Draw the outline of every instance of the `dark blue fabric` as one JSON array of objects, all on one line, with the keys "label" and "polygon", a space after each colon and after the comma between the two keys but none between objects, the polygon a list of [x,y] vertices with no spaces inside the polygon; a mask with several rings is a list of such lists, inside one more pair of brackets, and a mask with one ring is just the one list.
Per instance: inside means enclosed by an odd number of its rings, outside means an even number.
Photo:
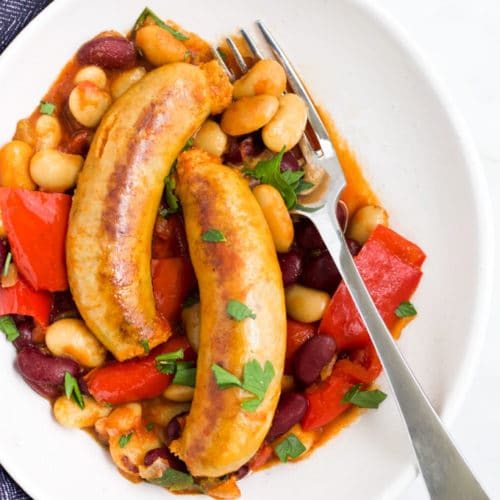
[{"label": "dark blue fabric", "polygon": [[[9,44],[28,22],[32,19],[52,1],[50,0],[0,0],[0,55]],[[0,465],[0,500],[29,500],[30,498],[10,477]]]}]

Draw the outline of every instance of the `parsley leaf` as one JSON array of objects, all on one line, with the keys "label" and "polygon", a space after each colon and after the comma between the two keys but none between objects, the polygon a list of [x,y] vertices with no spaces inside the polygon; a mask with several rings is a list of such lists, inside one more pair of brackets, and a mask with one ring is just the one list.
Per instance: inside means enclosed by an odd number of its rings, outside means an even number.
[{"label": "parsley leaf", "polygon": [[172,382],[173,384],[184,385],[191,387],[195,387],[196,377],[196,367],[194,367],[194,362],[190,361],[177,361],[176,364],[175,374]]},{"label": "parsley leaf", "polygon": [[167,375],[169,374],[173,374],[176,372],[176,368],[177,360],[182,359],[184,355],[184,349],[179,349],[179,350],[162,354],[155,357],[156,365],[156,369],[162,373]]},{"label": "parsley leaf", "polygon": [[139,16],[134,24],[132,31],[134,32],[138,30],[146,20],[149,16],[155,23],[155,24],[172,34],[175,38],[182,41],[190,39],[185,35],[172,28],[164,23],[150,8],[146,7]]},{"label": "parsley leaf", "polygon": [[226,309],[227,314],[237,321],[240,321],[244,319],[249,318],[256,319],[256,314],[249,308],[244,304],[238,301],[234,300],[230,300],[227,304]]},{"label": "parsley leaf", "polygon": [[397,317],[401,318],[414,316],[418,313],[417,312],[415,308],[411,302],[407,301],[403,301],[396,309],[394,312]]},{"label": "parsley leaf", "polygon": [[144,339],[140,341],[140,343],[142,346],[146,354],[148,354],[150,353],[150,349],[149,342],[147,339]]},{"label": "parsley leaf", "polygon": [[8,341],[12,342],[18,338],[20,334],[18,330],[14,321],[10,315],[5,315],[0,317],[0,330],[5,334]]},{"label": "parsley leaf", "polygon": [[364,408],[371,408],[375,409],[379,407],[380,403],[386,399],[387,395],[383,392],[379,390],[363,391],[360,390],[362,384],[357,384],[344,394],[344,398],[340,401],[343,403],[351,403],[359,407]]},{"label": "parsley leaf", "polygon": [[39,107],[40,114],[52,115],[54,112],[56,108],[55,104],[54,104],[50,102],[40,101],[40,109]]},{"label": "parsley leaf", "polygon": [[66,371],[64,374],[64,386],[65,394],[68,399],[70,398],[82,409],[84,409],[85,405],[78,383],[75,377],[70,373]]},{"label": "parsley leaf", "polygon": [[274,367],[270,361],[266,361],[263,369],[259,364],[257,360],[253,359],[245,364],[243,370],[243,383],[235,376],[217,364],[212,365],[212,370],[214,374],[217,385],[222,390],[232,387],[239,387],[257,396],[256,398],[248,399],[242,402],[241,406],[246,411],[252,412],[256,410],[262,401],[269,385],[275,374]]},{"label": "parsley leaf", "polygon": [[12,255],[10,251],[7,254],[4,264],[2,274],[3,276],[7,276],[9,272],[9,268],[12,261]]},{"label": "parsley leaf", "polygon": [[172,173],[165,177],[164,181],[165,187],[165,199],[167,204],[167,208],[160,211],[160,216],[164,217],[169,214],[179,212],[179,199],[174,195],[175,183]]},{"label": "parsley leaf", "polygon": [[217,48],[217,51],[220,56],[224,62],[227,62],[228,57],[226,53],[220,48]]},{"label": "parsley leaf", "polygon": [[146,430],[149,432],[153,430],[155,424],[152,422],[146,425]]},{"label": "parsley leaf", "polygon": [[124,448],[128,443],[132,437],[133,433],[134,432],[130,432],[129,434],[123,435],[119,438],[118,445],[119,443],[120,448]]},{"label": "parsley leaf", "polygon": [[286,463],[289,458],[294,459],[298,457],[307,450],[306,449],[302,442],[297,438],[295,434],[291,433],[289,436],[274,447],[274,450],[281,462]]},{"label": "parsley leaf", "polygon": [[201,238],[203,241],[210,242],[225,242],[226,240],[225,236],[224,235],[220,230],[214,229],[209,229],[202,234]]},{"label": "parsley leaf", "polygon": [[169,467],[163,474],[160,478],[154,479],[150,479],[149,482],[153,484],[167,488],[173,491],[177,491],[186,489],[190,487],[194,486],[194,478],[190,474],[179,471],[173,468]]}]

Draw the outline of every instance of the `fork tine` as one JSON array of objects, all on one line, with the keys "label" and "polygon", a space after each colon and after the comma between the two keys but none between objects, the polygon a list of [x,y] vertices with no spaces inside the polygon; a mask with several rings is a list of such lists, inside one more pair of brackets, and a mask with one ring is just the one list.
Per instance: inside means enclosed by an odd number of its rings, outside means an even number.
[{"label": "fork tine", "polygon": [[240,32],[253,54],[257,59],[263,59],[264,57],[262,53],[259,50],[254,40],[246,30],[242,29]]},{"label": "fork tine", "polygon": [[234,55],[237,63],[243,73],[245,73],[248,71],[248,67],[245,61],[238,48],[231,38],[226,38],[227,43]]},{"label": "fork tine", "polygon": [[216,48],[212,47],[212,52],[214,56],[223,69],[224,71],[228,76],[231,82],[234,82],[235,78],[234,74],[232,72],[228,67],[218,48]]},{"label": "fork tine", "polygon": [[288,81],[294,92],[298,95],[303,98],[307,105],[308,109],[308,117],[312,127],[317,135],[320,145],[324,155],[330,155],[335,154],[327,131],[308,92],[294,68],[292,64],[279,45],[276,40],[265,25],[261,20],[257,20],[256,23],[273,52],[275,56],[285,69]]}]

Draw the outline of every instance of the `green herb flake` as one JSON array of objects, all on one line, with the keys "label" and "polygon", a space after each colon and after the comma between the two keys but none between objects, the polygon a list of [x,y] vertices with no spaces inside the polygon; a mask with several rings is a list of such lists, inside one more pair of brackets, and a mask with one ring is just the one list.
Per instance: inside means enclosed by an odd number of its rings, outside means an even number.
[{"label": "green herb flake", "polygon": [[154,479],[150,479],[149,482],[156,485],[163,487],[168,488],[173,491],[178,491],[187,489],[195,486],[194,479],[191,475],[177,470],[172,468],[168,468],[163,474],[160,478]]},{"label": "green herb flake", "polygon": [[56,108],[55,104],[54,104],[50,102],[41,101],[40,104],[39,110],[41,115],[42,114],[49,115],[53,115],[54,112]]},{"label": "green herb flake", "polygon": [[189,40],[189,37],[183,34],[164,23],[150,8],[146,7],[139,16],[134,24],[132,31],[134,32],[138,30],[146,20],[149,16],[155,23],[155,24],[172,34],[175,38],[182,41]]},{"label": "green herb flake", "polygon": [[5,315],[0,317],[0,330],[5,334],[8,341],[12,342],[16,340],[20,335],[18,330],[14,321],[10,315]]},{"label": "green herb flake", "polygon": [[387,395],[383,392],[379,390],[361,391],[361,384],[357,384],[344,394],[344,396],[341,402],[344,403],[351,403],[357,406],[362,408],[366,408],[377,409],[382,402],[386,399]]},{"label": "green herb flake", "polygon": [[150,348],[149,341],[146,339],[142,340],[141,339],[140,343],[144,350],[146,354],[149,354],[150,352]]},{"label": "green herb flake", "polygon": [[177,362],[176,369],[174,377],[172,381],[173,384],[189,386],[190,387],[195,387],[196,377],[196,369],[193,362],[189,362],[191,366],[183,366],[182,362]]},{"label": "green herb flake", "polygon": [[235,300],[231,300],[227,303],[226,310],[227,314],[234,319],[238,321],[243,320],[247,318],[256,319],[256,314],[249,308],[245,304]]},{"label": "green herb flake", "polygon": [[178,198],[174,195],[175,185],[175,181],[171,173],[164,179],[165,191],[165,199],[167,204],[167,208],[160,210],[160,215],[165,218],[168,214],[177,213],[179,210],[179,202]]},{"label": "green herb flake", "polygon": [[274,367],[270,361],[266,361],[263,368],[259,364],[257,360],[253,359],[245,364],[243,370],[243,383],[235,376],[220,366],[215,364],[211,366],[219,389],[223,390],[232,387],[239,387],[255,395],[257,398],[248,399],[242,402],[241,406],[245,411],[252,412],[256,410],[261,403],[264,397],[268,387],[275,374]]},{"label": "green herb flake", "polygon": [[296,203],[295,207],[294,208],[295,210],[299,210],[308,213],[312,213],[317,211],[323,208],[324,206],[325,205],[321,205],[316,207],[309,207]]},{"label": "green herb flake", "polygon": [[199,293],[197,290],[196,292],[189,295],[185,300],[182,305],[182,308],[188,308],[200,302],[200,298]]},{"label": "green herb flake", "polygon": [[82,409],[84,409],[85,405],[78,383],[75,377],[70,373],[66,371],[64,374],[64,388],[65,394],[68,399],[70,398]]},{"label": "green herb flake", "polygon": [[289,436],[273,448],[280,461],[284,463],[288,462],[288,458],[294,459],[298,457],[306,451],[306,449],[302,442],[299,440],[295,434],[291,433]]},{"label": "green herb flake", "polygon": [[394,310],[396,316],[400,318],[416,316],[417,312],[415,308],[411,302],[407,301],[403,301],[396,309],[395,312]]},{"label": "green herb flake", "polygon": [[214,229],[209,229],[202,234],[201,239],[206,242],[225,242],[226,240],[225,236],[224,235],[220,230]]},{"label": "green herb flake", "polygon": [[106,407],[110,409],[113,409],[113,405],[111,403],[104,401],[102,404]]},{"label": "green herb flake", "polygon": [[188,62],[192,55],[192,54],[190,50],[186,50],[184,56],[184,62]]},{"label": "green herb flake", "polygon": [[146,429],[149,433],[150,432],[154,429],[154,425],[156,425],[154,423],[150,423],[146,425]]},{"label": "green herb flake", "polygon": [[228,57],[227,55],[222,49],[218,48],[217,47],[217,51],[220,56],[224,62],[227,62]]},{"label": "green herb flake", "polygon": [[134,432],[130,432],[130,433],[122,435],[119,439],[118,443],[120,447],[120,448],[124,448],[128,443],[132,437],[133,433]]},{"label": "green herb flake", "polygon": [[6,259],[4,263],[2,274],[4,277],[7,276],[8,276],[9,270],[12,260],[12,255],[10,251],[7,254]]},{"label": "green herb flake", "polygon": [[156,356],[155,360],[156,362],[156,369],[162,373],[167,375],[170,374],[174,374],[176,371],[177,360],[182,359],[184,355],[184,350],[182,348],[176,351],[166,353]]}]

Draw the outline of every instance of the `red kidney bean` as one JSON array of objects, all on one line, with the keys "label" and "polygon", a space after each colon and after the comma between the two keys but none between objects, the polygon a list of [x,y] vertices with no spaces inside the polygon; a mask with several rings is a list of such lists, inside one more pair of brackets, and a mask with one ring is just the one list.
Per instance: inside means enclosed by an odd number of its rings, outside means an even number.
[{"label": "red kidney bean", "polygon": [[297,381],[307,386],[311,384],[318,378],[323,367],[330,362],[334,355],[336,350],[336,342],[331,336],[319,334],[308,339],[299,349],[294,356],[294,375]]},{"label": "red kidney bean", "polygon": [[259,155],[264,149],[264,145],[262,141],[260,133],[256,133],[248,136],[239,142],[239,149],[241,156],[243,162],[246,162]]},{"label": "red kidney bean", "polygon": [[0,273],[2,269],[3,270],[4,265],[8,254],[9,248],[8,242],[6,238],[1,238],[0,241]]},{"label": "red kidney bean", "polygon": [[124,69],[133,66],[136,60],[136,51],[133,43],[125,38],[110,36],[105,36],[92,39],[78,49],[77,58],[79,63],[83,65],[96,65],[106,69]]},{"label": "red kidney bean", "polygon": [[163,459],[168,462],[170,467],[180,471],[185,471],[186,467],[184,463],[180,460],[171,452],[165,447],[153,449],[147,452],[144,458],[144,464],[147,468],[151,465],[159,458]]},{"label": "red kidney bean", "polygon": [[280,171],[283,172],[288,170],[293,171],[297,171],[301,170],[301,168],[295,156],[291,151],[286,151],[288,152],[285,152],[282,158],[280,165]]},{"label": "red kidney bean", "polygon": [[302,272],[303,266],[303,262],[302,255],[298,252],[293,250],[286,253],[278,254],[278,259],[280,267],[282,274],[284,287],[289,286],[297,282]]},{"label": "red kidney bean", "polygon": [[353,257],[357,255],[361,249],[362,247],[357,241],[350,239],[346,239],[346,241],[348,248],[350,252]]},{"label": "red kidney bean", "polygon": [[42,353],[39,349],[32,347],[26,347],[18,353],[17,360],[17,365],[23,377],[37,384],[54,385],[62,384],[64,380],[64,375],[67,371],[76,378],[80,371],[79,365],[71,359],[59,357],[55,357]]},{"label": "red kidney bean", "polygon": [[85,157],[88,152],[93,135],[93,131],[88,129],[81,129],[72,133],[68,143],[64,148],[64,152],[71,154],[76,154],[81,155]]},{"label": "red kidney bean", "polygon": [[226,151],[224,155],[224,163],[230,163],[236,165],[240,165],[243,161],[239,146],[237,140],[229,136],[228,145]]},{"label": "red kidney bean", "polygon": [[299,246],[304,249],[314,250],[318,249],[322,250],[326,249],[323,241],[319,233],[313,223],[308,219],[302,217],[295,225],[295,237],[296,241]]},{"label": "red kidney bean", "polygon": [[296,392],[291,392],[281,397],[270,429],[267,435],[266,440],[270,442],[287,431],[297,423],[300,422],[307,409],[308,401],[304,394]]},{"label": "red kidney bean", "polygon": [[243,478],[250,472],[250,468],[249,466],[245,464],[239,468],[236,475],[236,479],[239,480]]},{"label": "red kidney bean", "polygon": [[14,320],[17,328],[19,332],[18,338],[13,342],[17,350],[19,351],[28,346],[33,346],[32,332],[34,325],[33,319],[29,317],[25,316],[14,316]]},{"label": "red kidney bean", "polygon": [[340,284],[341,278],[340,274],[333,260],[328,252],[325,252],[319,255],[310,257],[305,263],[301,279],[302,284],[308,287],[326,291],[332,294]]},{"label": "red kidney bean", "polygon": [[53,385],[43,384],[39,384],[29,380],[23,377],[26,383],[36,392],[42,396],[50,399],[54,399],[58,397],[63,392],[61,388]]},{"label": "red kidney bean", "polygon": [[166,428],[166,434],[169,441],[169,442],[179,438],[181,436],[182,428],[176,416],[171,419]]},{"label": "red kidney bean", "polygon": [[79,318],[81,317],[71,294],[68,289],[68,291],[58,292],[53,293],[53,301],[49,318],[49,323],[52,323],[58,320],[68,318]]}]

